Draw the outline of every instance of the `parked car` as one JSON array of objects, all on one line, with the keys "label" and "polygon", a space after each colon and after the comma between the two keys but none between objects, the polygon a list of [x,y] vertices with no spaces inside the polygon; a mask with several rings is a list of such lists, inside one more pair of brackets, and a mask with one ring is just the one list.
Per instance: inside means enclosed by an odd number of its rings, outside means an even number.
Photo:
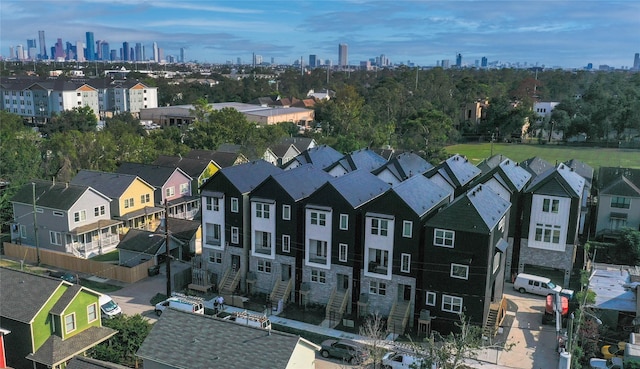
[{"label": "parked car", "polygon": [[[423,358],[417,357],[412,354],[408,353],[392,352],[388,352],[383,356],[382,360],[382,364],[384,369],[404,369],[419,368],[426,364]],[[437,366],[434,362],[431,367],[433,369],[437,369]]]},{"label": "parked car", "polygon": [[560,292],[562,289],[562,287],[555,285],[549,278],[523,273],[519,273],[516,278],[513,285],[513,288],[521,293],[525,293],[526,292],[546,296],[550,293]]},{"label": "parked car", "polygon": [[176,293],[173,293],[171,297],[163,301],[156,304],[154,309],[157,316],[161,316],[162,312],[169,307],[179,310],[199,314],[204,314],[204,305],[202,299],[191,296],[188,296]]},{"label": "parked car", "polygon": [[100,294],[99,301],[101,312],[101,317],[105,319],[109,319],[119,315],[123,312],[117,303],[109,296],[104,294]]},{"label": "parked car", "polygon": [[74,284],[78,283],[78,279],[77,275],[69,272],[53,271],[49,271],[49,275],[52,277],[56,278],[60,278],[64,280]]},{"label": "parked car", "polygon": [[333,357],[341,359],[352,364],[358,364],[368,360],[368,354],[363,345],[354,341],[348,340],[338,340],[328,339],[321,343],[321,354],[324,358]]},{"label": "parked car", "polygon": [[623,369],[623,358],[614,357],[610,359],[591,358],[589,364],[592,369]]}]

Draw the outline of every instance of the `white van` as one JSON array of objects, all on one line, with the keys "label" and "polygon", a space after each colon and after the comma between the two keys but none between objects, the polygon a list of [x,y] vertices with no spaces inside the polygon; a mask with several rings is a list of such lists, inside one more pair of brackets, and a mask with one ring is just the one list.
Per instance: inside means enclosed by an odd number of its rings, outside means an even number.
[{"label": "white van", "polygon": [[[392,352],[388,352],[383,356],[382,361],[383,368],[394,369],[402,369],[421,368],[426,367],[427,364],[423,358],[417,357],[410,353]],[[431,367],[433,369],[438,369],[437,364],[433,363]]]},{"label": "white van", "polygon": [[166,300],[155,305],[155,312],[157,316],[160,316],[164,310],[168,307],[174,308],[181,311],[189,312],[199,314],[204,314],[204,307],[203,300],[199,298],[184,295],[175,293],[171,297]]},{"label": "white van", "polygon": [[235,312],[230,315],[223,318],[225,320],[229,320],[239,324],[241,324],[271,330],[271,323],[269,319],[264,315],[251,314],[245,311],[243,312]]},{"label": "white van", "polygon": [[523,273],[519,273],[516,278],[513,286],[515,290],[519,291],[521,294],[526,292],[546,296],[550,293],[554,293],[562,291],[562,287],[555,285],[549,278]]},{"label": "white van", "polygon": [[109,319],[116,316],[121,314],[122,312],[121,308],[115,302],[111,297],[107,295],[101,294],[99,297],[99,302],[101,313],[102,318]]}]

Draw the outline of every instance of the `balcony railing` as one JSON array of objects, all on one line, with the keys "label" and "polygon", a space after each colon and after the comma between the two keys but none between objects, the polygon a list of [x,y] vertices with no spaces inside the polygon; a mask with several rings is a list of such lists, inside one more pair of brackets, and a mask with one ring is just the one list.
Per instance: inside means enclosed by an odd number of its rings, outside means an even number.
[{"label": "balcony railing", "polygon": [[375,262],[370,262],[368,266],[368,272],[373,273],[384,275],[388,275],[388,266],[381,265]]},{"label": "balcony railing", "polygon": [[255,253],[267,255],[271,255],[272,251],[272,248],[270,247],[256,246],[255,251]]},{"label": "balcony railing", "polygon": [[321,264],[326,264],[327,262],[327,258],[326,256],[310,255],[309,257],[309,261],[314,263]]}]

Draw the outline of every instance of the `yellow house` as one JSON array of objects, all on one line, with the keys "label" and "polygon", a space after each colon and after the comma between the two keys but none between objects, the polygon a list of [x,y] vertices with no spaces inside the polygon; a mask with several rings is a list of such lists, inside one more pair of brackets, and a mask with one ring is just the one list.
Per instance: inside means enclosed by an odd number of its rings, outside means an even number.
[{"label": "yellow house", "polygon": [[150,230],[155,230],[159,224],[164,212],[164,208],[160,207],[155,207],[154,191],[154,187],[140,178],[134,175],[104,172],[85,170],[81,170],[73,179],[71,183],[89,186],[101,192],[107,196],[112,200],[111,207],[111,218],[123,221],[122,234],[126,233],[130,228],[134,228]]},{"label": "yellow house", "polygon": [[[179,168],[193,179],[192,185],[192,189],[198,189],[207,179],[215,174],[220,168],[219,166],[215,164],[213,160],[202,158],[190,158],[179,156],[172,156],[160,155],[152,164],[160,166]],[[196,194],[194,190],[193,192],[194,196]]]}]

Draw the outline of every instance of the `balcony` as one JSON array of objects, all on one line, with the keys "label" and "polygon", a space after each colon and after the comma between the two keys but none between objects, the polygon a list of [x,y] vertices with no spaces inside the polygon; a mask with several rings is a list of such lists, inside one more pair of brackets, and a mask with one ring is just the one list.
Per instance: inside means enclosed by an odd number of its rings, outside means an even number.
[{"label": "balcony", "polygon": [[327,263],[327,257],[325,256],[314,255],[310,255],[309,258],[309,262],[326,265]]},{"label": "balcony", "polygon": [[256,245],[255,252],[256,254],[271,255],[272,251],[272,248],[267,246]]},{"label": "balcony", "polygon": [[387,275],[388,273],[388,265],[381,265],[378,263],[374,261],[370,261],[367,270],[370,273],[374,273],[383,275]]}]

